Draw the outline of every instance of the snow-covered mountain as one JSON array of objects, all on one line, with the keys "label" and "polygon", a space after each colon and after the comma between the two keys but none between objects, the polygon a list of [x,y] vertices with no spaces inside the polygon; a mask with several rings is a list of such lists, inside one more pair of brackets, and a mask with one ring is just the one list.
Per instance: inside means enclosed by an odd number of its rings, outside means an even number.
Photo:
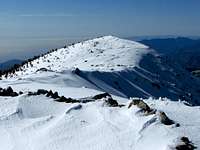
[{"label": "snow-covered mountain", "polygon": [[[12,71],[8,74],[2,76],[0,94],[0,149],[5,150],[20,150],[24,149],[37,150],[100,150],[125,150],[133,149],[140,150],[170,150],[174,149],[183,150],[199,148],[200,144],[199,128],[200,120],[200,106],[187,106],[186,104],[200,104],[199,97],[199,80],[193,77],[178,65],[171,61],[164,59],[155,51],[142,44],[135,42],[121,39],[111,36],[106,36],[99,38],[75,44],[68,47],[52,51],[52,52],[37,58]],[[180,99],[190,102],[177,101]],[[11,86],[14,90],[6,87]],[[106,92],[106,94],[100,94]]]},{"label": "snow-covered mountain", "polygon": [[198,39],[188,38],[182,37],[178,37],[176,38],[159,38],[147,39],[149,38],[139,41],[139,42],[149,46],[150,47],[154,49],[160,53],[164,56],[169,57],[173,59],[178,63],[183,66],[183,68],[187,69],[188,71],[192,71],[199,70],[200,68],[200,40]]},{"label": "snow-covered mountain", "polygon": [[[140,97],[144,98],[153,97],[157,98],[162,97],[167,97],[173,100],[185,100],[193,104],[200,104],[198,98],[200,95],[200,81],[196,79],[174,62],[161,57],[158,53],[144,45],[136,42],[121,39],[111,36],[106,36],[72,45],[66,48],[63,48],[36,59],[29,64],[23,66],[15,73],[14,77],[24,79],[19,82],[27,82],[29,75],[30,77],[41,75],[44,70],[47,71],[50,76],[54,76],[55,74],[64,74],[70,70],[74,70],[79,69],[78,74],[76,71],[72,71],[73,77],[75,76],[88,83],[90,85],[83,85],[83,86],[95,88],[95,89],[111,93],[115,95],[126,97]],[[64,78],[60,79],[60,75],[56,77],[49,77],[49,80],[68,80],[68,78]],[[74,84],[75,88],[78,85]],[[46,76],[46,72],[43,75]]]}]

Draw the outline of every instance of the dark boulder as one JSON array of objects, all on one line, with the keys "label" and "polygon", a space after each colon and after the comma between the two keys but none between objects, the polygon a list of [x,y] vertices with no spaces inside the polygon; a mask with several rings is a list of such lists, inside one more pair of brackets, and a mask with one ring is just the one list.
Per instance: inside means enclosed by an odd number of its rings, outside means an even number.
[{"label": "dark boulder", "polygon": [[178,150],[193,150],[197,148],[198,147],[195,147],[193,143],[186,137],[181,137],[180,142],[176,147],[175,149]]},{"label": "dark boulder", "polygon": [[53,93],[52,98],[55,99],[59,98],[58,92],[54,92],[56,93]]},{"label": "dark boulder", "polygon": [[13,89],[9,86],[6,90],[7,93],[13,93]]},{"label": "dark boulder", "polygon": [[99,94],[93,97],[92,98],[92,99],[97,100],[104,98],[111,97],[111,95],[107,93],[101,93],[103,94]]},{"label": "dark boulder", "polygon": [[144,114],[145,112],[145,115],[149,115],[157,113],[156,112],[156,110],[150,108],[144,101],[139,99],[134,99],[136,100],[131,100],[133,101],[129,104],[128,108],[130,108],[134,105],[141,109],[140,112],[141,110]]},{"label": "dark boulder", "polygon": [[53,93],[51,89],[49,92],[48,90],[47,97],[52,97]]},{"label": "dark boulder", "polygon": [[119,106],[117,101],[112,98],[113,97],[108,97],[105,101],[108,106],[111,107],[118,107]]},{"label": "dark boulder", "polygon": [[71,72],[77,75],[80,75],[81,72],[79,68],[76,68]]},{"label": "dark boulder", "polygon": [[161,122],[162,123],[166,125],[170,125],[175,124],[175,122],[167,117],[167,115],[163,112],[159,112],[158,116],[159,114],[159,118]]},{"label": "dark boulder", "polygon": [[15,97],[19,95],[17,92],[13,92],[8,95],[8,96]]},{"label": "dark boulder", "polygon": [[43,89],[38,89],[37,94],[38,95],[44,95],[48,93],[48,91]]},{"label": "dark boulder", "polygon": [[19,95],[22,95],[24,93],[21,91],[20,90]]},{"label": "dark boulder", "polygon": [[36,95],[36,93],[29,91],[28,94],[28,96],[32,96]]},{"label": "dark boulder", "polygon": [[60,97],[60,98],[55,101],[59,102],[72,103],[76,103],[80,101],[70,98],[67,98],[63,96]]},{"label": "dark boulder", "polygon": [[16,91],[15,93],[11,87],[6,88],[8,89],[2,89],[1,87],[0,92],[0,96],[9,96],[14,97],[19,95]]},{"label": "dark boulder", "polygon": [[140,108],[145,111],[149,112],[151,110],[149,106],[142,100],[134,100],[129,104],[128,108],[130,108],[134,105],[135,105],[139,108]]}]

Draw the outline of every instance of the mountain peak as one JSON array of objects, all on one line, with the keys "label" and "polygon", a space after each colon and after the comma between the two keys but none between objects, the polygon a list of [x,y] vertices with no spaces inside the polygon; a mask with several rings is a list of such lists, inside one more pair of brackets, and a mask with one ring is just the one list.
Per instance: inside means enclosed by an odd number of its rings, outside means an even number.
[{"label": "mountain peak", "polygon": [[[71,45],[65,48],[62,48],[47,54],[27,63],[9,74],[6,77],[27,78],[37,75],[43,74],[45,76],[52,73],[61,74],[71,72],[77,74],[74,70],[78,70],[78,76],[82,75],[81,77],[87,81],[92,82],[92,85],[106,92],[121,96],[130,97],[134,96],[146,98],[151,96],[158,97],[162,97],[168,95],[168,98],[175,99],[183,99],[189,101],[194,104],[200,103],[197,99],[199,97],[198,88],[200,83],[191,77],[191,75],[182,68],[171,61],[161,57],[158,57],[157,53],[146,46],[137,42],[126,40],[111,36],[105,36]],[[100,81],[103,81],[102,87],[98,86]]]},{"label": "mountain peak", "polygon": [[105,36],[103,37],[97,38],[90,40],[71,45],[65,48],[58,49],[58,50],[48,54],[44,56],[34,60],[31,62],[31,66],[27,67],[23,67],[23,71],[20,71],[15,74],[19,75],[28,74],[38,72],[36,71],[42,68],[45,68],[49,70],[60,72],[74,68],[78,68],[82,70],[89,71],[102,71],[106,72],[113,71],[118,71],[133,68],[138,65],[143,55],[152,51],[146,46],[137,42],[127,40],[112,36]]},{"label": "mountain peak", "polygon": [[101,37],[86,41],[84,42],[94,42],[98,41],[104,43],[102,42],[106,43],[104,45],[113,43],[112,44],[114,45],[112,45],[114,49],[114,46],[126,45],[130,45],[128,46],[132,45],[133,46],[134,44],[134,47],[143,48],[149,48],[149,47],[145,45],[138,42],[137,42],[130,40],[123,39],[115,36],[110,35],[106,36]]}]

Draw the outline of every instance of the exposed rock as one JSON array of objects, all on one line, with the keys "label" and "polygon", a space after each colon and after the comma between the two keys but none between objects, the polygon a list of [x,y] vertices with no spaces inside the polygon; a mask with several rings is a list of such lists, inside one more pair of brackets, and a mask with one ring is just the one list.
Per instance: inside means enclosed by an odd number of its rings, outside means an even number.
[{"label": "exposed rock", "polygon": [[24,93],[21,91],[20,90],[19,95],[22,95]]},{"label": "exposed rock", "polygon": [[42,89],[38,89],[38,91],[37,92],[33,92],[29,91],[28,94],[28,96],[35,96],[40,95],[44,95],[50,93],[46,90]]},{"label": "exposed rock", "polygon": [[70,98],[67,98],[63,96],[59,96],[58,93],[59,92],[54,92],[53,94],[52,90],[48,91],[43,89],[40,89],[36,92],[28,92],[28,96],[33,96],[42,95],[46,95],[46,97],[49,97],[54,99],[58,102],[73,103],[78,103],[79,102],[80,104],[80,101]]},{"label": "exposed rock", "polygon": [[161,122],[162,123],[166,125],[170,125],[175,124],[175,122],[167,117],[167,116],[164,112],[159,112],[159,114],[158,112],[159,118]]},{"label": "exposed rock", "polygon": [[99,94],[93,97],[92,98],[92,99],[97,100],[108,97],[111,97],[111,95],[107,93],[101,93],[103,94]]},{"label": "exposed rock", "polygon": [[52,94],[54,95],[50,96],[54,99],[60,98],[58,94],[58,92],[56,92]]},{"label": "exposed rock", "polygon": [[7,93],[13,93],[13,89],[9,86],[6,90]]},{"label": "exposed rock", "polygon": [[15,97],[19,95],[17,92],[13,92],[8,95],[8,96]]},{"label": "exposed rock", "polygon": [[51,97],[53,94],[52,90],[51,90],[47,93],[47,97]]},{"label": "exposed rock", "polygon": [[142,100],[134,100],[129,104],[128,108],[130,108],[134,105],[135,105],[140,108],[146,111],[149,111],[150,109],[150,107]]},{"label": "exposed rock", "polygon": [[175,149],[178,150],[193,150],[197,148],[198,147],[195,147],[193,143],[186,137],[181,137],[179,144],[177,145]]},{"label": "exposed rock", "polygon": [[81,72],[79,68],[76,68],[71,72],[78,75],[80,75]]},{"label": "exposed rock", "polygon": [[113,97],[109,97],[105,99],[106,104],[110,107],[118,107],[119,106],[117,101],[112,98]]},{"label": "exposed rock", "polygon": [[112,98],[110,94],[106,93],[100,94],[93,97],[87,98],[82,99],[78,100],[71,98],[67,98],[64,96],[59,96],[58,92],[53,93],[52,90],[48,91],[43,89],[40,89],[36,92],[29,92],[28,95],[30,96],[43,95],[47,95],[45,96],[50,97],[54,99],[56,99],[54,100],[58,102],[71,103],[83,103],[94,102],[96,100],[102,100],[102,98],[105,102],[107,106],[112,107],[122,107],[125,105],[119,105],[117,101]]},{"label": "exposed rock", "polygon": [[111,95],[107,93],[104,93],[96,95],[90,99],[93,99],[94,101],[97,100],[104,100],[107,106],[112,107],[118,107],[119,105],[117,101],[113,99]]},{"label": "exposed rock", "polygon": [[29,90],[28,95],[28,96],[32,96],[37,95],[33,92],[30,92]]},{"label": "exposed rock", "polygon": [[176,122],[175,127],[180,127],[180,125],[181,124],[177,123]]},{"label": "exposed rock", "polygon": [[15,97],[19,95],[16,91],[15,93],[11,87],[9,87],[6,89],[1,88],[0,91],[0,96],[8,96]]},{"label": "exposed rock", "polygon": [[129,104],[128,108],[130,108],[134,105],[135,105],[139,108],[140,108],[142,112],[146,113],[146,115],[148,115],[155,114],[156,110],[151,109],[143,100],[135,99],[137,100],[131,100],[133,101]]},{"label": "exposed rock", "polygon": [[59,97],[58,92],[53,93],[51,90],[49,91],[42,89],[38,89],[38,91],[36,92],[29,92],[28,94],[29,96],[40,95],[47,95],[45,96],[50,97],[54,99],[60,98],[60,95]]},{"label": "exposed rock", "polygon": [[55,101],[59,102],[72,103],[76,103],[81,101],[79,101],[71,98],[67,98],[63,96],[60,97],[60,98]]},{"label": "exposed rock", "polygon": [[43,89],[38,89],[37,94],[38,95],[44,95],[48,93],[48,91]]}]

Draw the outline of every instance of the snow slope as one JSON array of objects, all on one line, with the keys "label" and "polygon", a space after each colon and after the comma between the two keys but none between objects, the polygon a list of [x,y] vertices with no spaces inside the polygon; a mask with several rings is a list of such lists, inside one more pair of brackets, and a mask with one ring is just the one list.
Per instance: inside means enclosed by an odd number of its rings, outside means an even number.
[{"label": "snow slope", "polygon": [[149,53],[148,47],[139,43],[121,39],[115,37],[109,36],[104,36],[106,37],[99,38],[92,40],[87,41],[70,46],[66,48],[59,49],[58,51],[51,53],[32,62],[33,67],[29,67],[22,72],[18,72],[17,75],[34,73],[36,71],[41,68],[46,68],[50,70],[59,72],[63,71],[68,70],[75,67],[82,69],[80,70],[90,71],[95,70],[102,71],[123,70],[138,65],[139,62],[143,54]]},{"label": "snow slope", "polygon": [[[84,104],[68,104],[56,102],[44,96],[30,96],[24,95],[14,98],[0,98],[0,145],[2,150],[20,150],[24,149],[37,150],[78,150],[82,149],[87,150],[113,150],[111,149],[125,150],[133,149],[140,150],[166,150],[175,147],[177,139],[187,135],[198,147],[200,143],[198,134],[200,130],[198,127],[200,122],[198,121],[199,117],[196,112],[198,112],[200,108],[196,107],[191,108],[181,103],[173,102],[166,100],[147,100],[147,103],[160,110],[165,110],[169,116],[180,123],[181,127],[177,128],[173,126],[167,126],[162,124],[157,120],[153,122],[151,121],[156,115],[143,116],[137,113],[139,109],[135,106],[129,109],[128,108],[128,102],[125,107],[120,108],[104,106],[102,101],[100,101]],[[191,117],[191,113],[196,113],[188,120],[184,117]],[[180,108],[180,111],[175,111]]]},{"label": "snow slope", "polygon": [[[92,89],[96,89],[114,94],[115,95],[126,97],[138,97],[147,98],[151,96],[156,98],[163,97],[167,97],[173,100],[185,100],[193,104],[198,105],[200,104],[199,98],[200,96],[200,81],[192,76],[180,66],[174,62],[161,57],[158,53],[144,45],[136,42],[121,39],[111,36],[107,36],[99,38],[75,44],[65,48],[60,49],[37,59],[27,65],[27,64],[20,68],[20,71],[17,71],[12,79],[15,80],[22,79],[26,83],[30,75],[33,80],[35,75],[40,74],[44,68],[48,70],[48,72],[55,72],[49,80],[60,78],[62,76],[64,80],[69,80],[67,74],[71,71],[75,74],[76,78],[82,78],[81,80],[90,84],[89,87],[93,86]],[[78,75],[75,68],[79,68]],[[71,86],[71,83],[67,83],[66,86]],[[79,86],[76,81],[75,86]],[[63,74],[66,74],[66,78]]]},{"label": "snow slope", "polygon": [[[200,106],[191,107],[184,105],[185,102],[175,101],[181,98],[188,101],[196,105],[199,104],[199,92],[198,94],[199,81],[183,70],[178,65],[163,59],[153,50],[139,43],[121,39],[111,36],[107,36],[76,44],[53,52],[37,59],[30,63],[23,66],[14,74],[0,80],[0,87],[4,88],[11,86],[16,92],[23,91],[24,94],[14,97],[4,97],[0,96],[0,150],[21,150],[25,149],[34,150],[114,150],[127,150],[131,149],[140,150],[171,150],[175,148],[180,138],[184,136],[188,137],[199,150],[200,142],[199,129],[200,119]],[[110,107],[106,105],[103,100],[99,100],[88,103],[60,103],[51,98],[41,95],[29,96],[28,92],[33,92],[39,89],[43,89],[57,91],[59,95],[78,99],[91,97],[100,93],[105,92],[112,94],[112,97],[120,103],[126,105],[123,107]],[[136,105],[128,108],[130,101],[129,97],[142,97],[145,102],[152,108],[157,110],[157,114],[144,115]],[[173,125],[165,125],[160,121],[158,111],[164,111],[170,119],[180,124],[180,128]],[[159,96],[172,98],[170,99],[164,98],[156,99],[151,97],[161,97]]]}]

